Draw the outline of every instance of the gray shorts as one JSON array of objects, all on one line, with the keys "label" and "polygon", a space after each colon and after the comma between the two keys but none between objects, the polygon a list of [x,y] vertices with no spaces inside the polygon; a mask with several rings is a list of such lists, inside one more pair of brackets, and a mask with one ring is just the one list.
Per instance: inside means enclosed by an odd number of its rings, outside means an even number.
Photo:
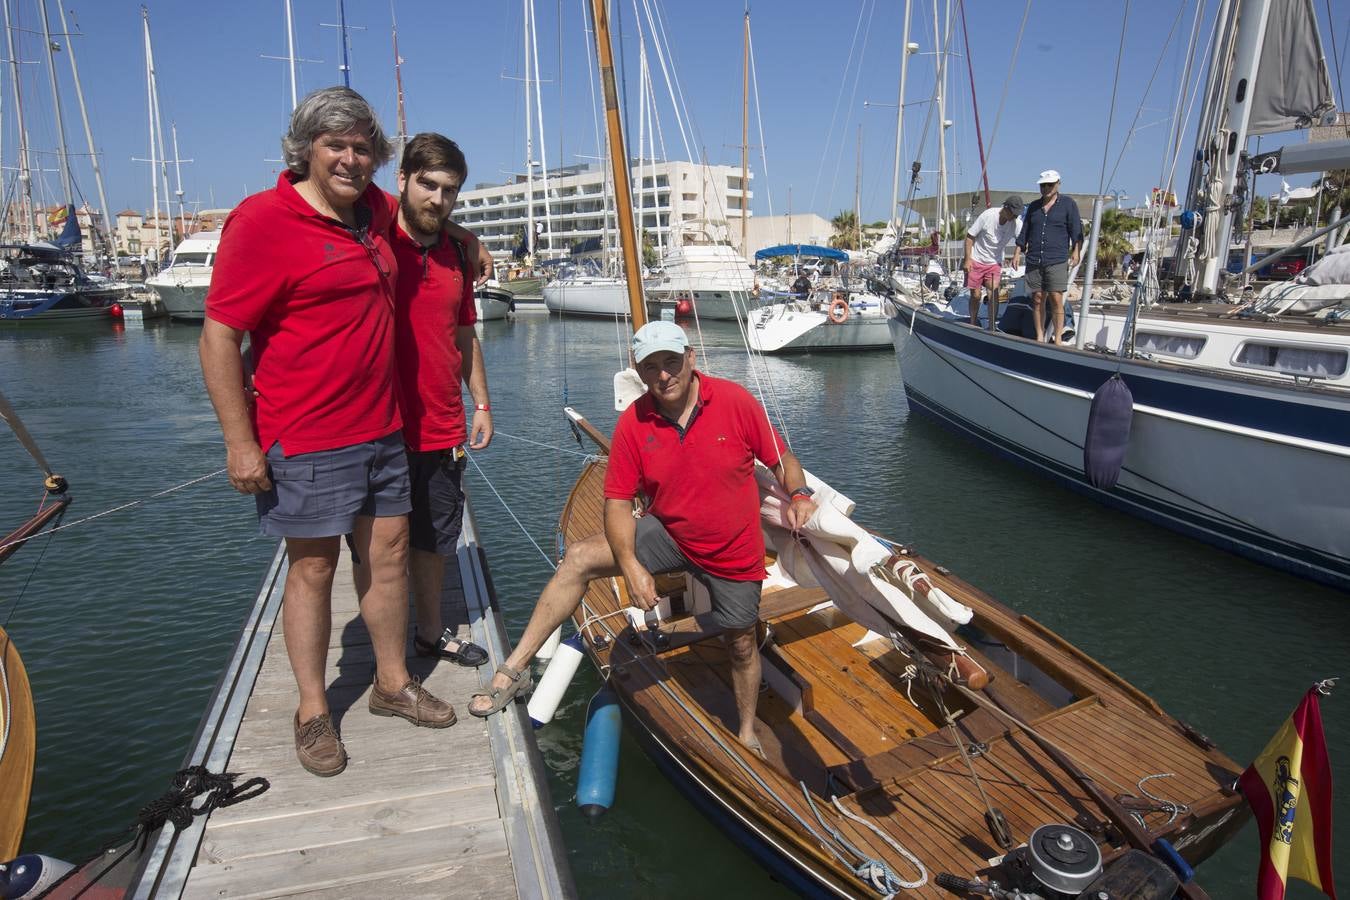
[{"label": "gray shorts", "polygon": [[410,488],[408,466],[401,433],[397,431],[379,439],[336,449],[284,456],[279,442],[266,452],[272,489],[255,496],[262,533],[270,536],[304,538],[338,536],[352,532],[357,516],[386,517],[405,515],[410,511]]},{"label": "gray shorts", "polygon": [[687,571],[709,591],[712,603],[712,618],[717,625],[730,630],[742,630],[753,626],[758,622],[761,585],[760,580],[742,581],[726,579],[711,575],[690,561],[679,548],[662,523],[653,515],[645,515],[637,521],[635,554],[639,562],[652,573]]},{"label": "gray shorts", "polygon": [[1067,290],[1068,282],[1068,262],[1063,262],[1043,266],[1030,264],[1026,265],[1025,280],[1026,289],[1031,292],[1063,292]]}]

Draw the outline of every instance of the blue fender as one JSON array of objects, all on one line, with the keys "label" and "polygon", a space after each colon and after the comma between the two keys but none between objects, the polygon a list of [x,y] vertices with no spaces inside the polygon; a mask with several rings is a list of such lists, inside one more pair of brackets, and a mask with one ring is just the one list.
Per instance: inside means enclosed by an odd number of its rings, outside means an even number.
[{"label": "blue fender", "polygon": [[607,685],[598,691],[588,705],[577,791],[577,805],[588,818],[596,818],[612,807],[615,798],[621,729],[621,713],[617,696]]}]

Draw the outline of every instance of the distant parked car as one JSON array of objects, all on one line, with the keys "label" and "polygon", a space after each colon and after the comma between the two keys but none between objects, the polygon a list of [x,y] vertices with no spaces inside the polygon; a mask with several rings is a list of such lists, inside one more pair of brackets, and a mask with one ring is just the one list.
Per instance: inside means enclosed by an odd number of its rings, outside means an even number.
[{"label": "distant parked car", "polygon": [[1303,269],[1307,267],[1307,261],[1300,257],[1295,257],[1278,260],[1269,266],[1269,278],[1291,279],[1300,274]]}]

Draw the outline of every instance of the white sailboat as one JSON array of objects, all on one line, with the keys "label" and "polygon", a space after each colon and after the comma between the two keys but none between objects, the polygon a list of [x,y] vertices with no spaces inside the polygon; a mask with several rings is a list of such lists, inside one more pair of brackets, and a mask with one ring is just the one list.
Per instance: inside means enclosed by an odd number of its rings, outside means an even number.
[{"label": "white sailboat", "polygon": [[[1079,308],[1078,350],[978,328],[911,301],[898,303],[890,327],[910,408],[1084,495],[1249,558],[1342,588],[1350,588],[1350,318],[1343,315],[1350,293],[1314,318],[1274,317],[1242,320],[1231,305],[1159,306],[1157,247],[1149,246],[1130,306],[1106,304]],[[1228,211],[1243,201],[1224,172],[1238,165],[1255,112],[1275,102],[1293,110],[1302,96],[1304,123],[1323,115],[1331,94],[1309,0],[1237,0],[1222,6],[1209,100],[1202,119],[1198,199]],[[1217,286],[1216,247],[1227,248],[1227,226],[1221,213],[1200,240],[1194,270],[1201,288]],[[1339,161],[1324,163],[1325,168],[1350,166],[1350,142],[1341,142]],[[1269,39],[1270,59],[1284,63],[1277,75],[1265,69],[1262,47]],[[1232,134],[1231,140],[1208,141],[1219,130]],[[1085,296],[1091,292],[1091,245]]]}]

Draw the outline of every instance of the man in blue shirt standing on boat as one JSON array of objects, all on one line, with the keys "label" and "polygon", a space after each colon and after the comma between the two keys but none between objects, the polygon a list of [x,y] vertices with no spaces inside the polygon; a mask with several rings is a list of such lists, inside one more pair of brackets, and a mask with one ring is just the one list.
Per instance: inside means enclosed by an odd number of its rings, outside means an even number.
[{"label": "man in blue shirt standing on boat", "polygon": [[[1024,252],[1026,264],[1026,288],[1031,291],[1037,340],[1061,343],[1064,328],[1064,293],[1067,289],[1070,268],[1078,266],[1083,238],[1082,220],[1077,205],[1072,198],[1060,194],[1060,175],[1055,169],[1041,172],[1039,180],[1041,197],[1027,206],[1022,230],[1017,239],[1017,246]],[[1047,337],[1044,323],[1044,304],[1048,296],[1054,326]]]}]

